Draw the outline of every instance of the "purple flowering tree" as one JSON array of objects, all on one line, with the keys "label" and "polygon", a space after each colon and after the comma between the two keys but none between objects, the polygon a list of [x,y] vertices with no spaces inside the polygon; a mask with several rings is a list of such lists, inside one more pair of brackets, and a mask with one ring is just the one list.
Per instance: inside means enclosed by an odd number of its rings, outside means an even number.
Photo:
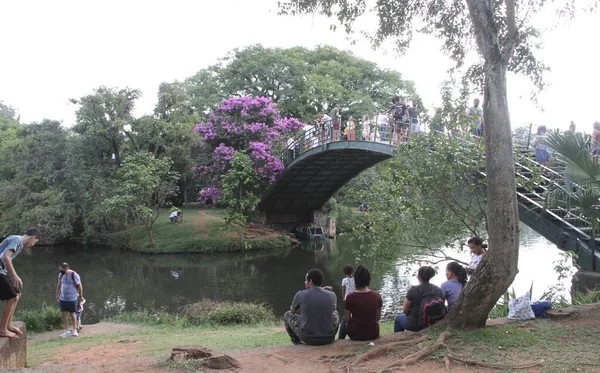
[{"label": "purple flowering tree", "polygon": [[274,183],[284,168],[278,157],[279,153],[283,148],[283,144],[294,132],[302,129],[304,124],[293,118],[283,118],[273,102],[269,98],[247,96],[224,99],[217,109],[211,112],[208,121],[196,125],[195,129],[203,138],[203,148],[207,156],[205,164],[200,165],[195,169],[203,179],[211,181],[211,186],[200,193],[199,200],[205,203],[210,201],[214,204],[223,198],[222,187],[222,177],[229,171],[236,152],[243,152],[248,155],[252,163],[252,167],[257,176],[258,187],[267,186]]}]

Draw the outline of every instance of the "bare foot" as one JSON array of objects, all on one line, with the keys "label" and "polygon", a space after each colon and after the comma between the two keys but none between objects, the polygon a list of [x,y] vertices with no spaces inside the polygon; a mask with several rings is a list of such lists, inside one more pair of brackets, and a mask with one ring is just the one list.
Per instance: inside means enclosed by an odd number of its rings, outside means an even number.
[{"label": "bare foot", "polygon": [[19,328],[12,325],[11,324],[8,328],[8,331],[15,333],[19,335],[23,335],[23,333]]},{"label": "bare foot", "polygon": [[0,338],[4,337],[12,339],[17,339],[19,338],[17,334],[14,333],[7,330],[5,331],[0,331]]}]

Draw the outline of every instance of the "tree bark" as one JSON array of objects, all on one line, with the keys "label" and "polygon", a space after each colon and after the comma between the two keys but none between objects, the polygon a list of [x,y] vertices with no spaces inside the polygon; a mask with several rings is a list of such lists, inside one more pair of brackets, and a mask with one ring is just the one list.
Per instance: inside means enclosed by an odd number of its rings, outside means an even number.
[{"label": "tree bark", "polygon": [[518,271],[518,251],[519,247],[518,212],[510,119],[508,108],[506,79],[507,65],[504,63],[493,21],[493,15],[490,3],[484,0],[467,0],[476,36],[479,52],[484,57],[485,79],[483,116],[485,125],[486,168],[488,199],[488,241],[490,249],[469,283],[462,292],[449,317],[450,325],[457,328],[484,327],[490,311],[512,283]]},{"label": "tree bark", "polygon": [[181,177],[183,193],[184,201],[183,206],[184,208],[188,206],[189,201],[188,194],[188,183],[186,174],[183,172]]}]

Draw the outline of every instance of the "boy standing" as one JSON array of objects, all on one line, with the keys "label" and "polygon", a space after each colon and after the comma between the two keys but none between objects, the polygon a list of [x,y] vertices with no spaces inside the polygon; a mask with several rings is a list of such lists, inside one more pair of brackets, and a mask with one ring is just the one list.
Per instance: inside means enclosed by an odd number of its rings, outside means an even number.
[{"label": "boy standing", "polygon": [[[20,329],[12,325],[12,319],[19,299],[21,295],[19,290],[23,287],[23,282],[17,274],[15,270],[12,262],[24,248],[32,248],[38,241],[41,234],[39,228],[29,228],[23,236],[16,235],[12,235],[3,240],[0,244],[0,301],[6,301],[2,313],[0,320],[0,337],[5,337],[13,339],[24,333]],[[8,274],[13,278],[9,280]]]},{"label": "boy standing", "polygon": [[[64,330],[60,337],[64,338],[72,336],[78,337],[76,316],[77,308],[77,303],[83,299],[82,286],[80,277],[76,272],[71,270],[68,263],[62,263],[59,267],[59,274],[56,293],[56,298],[59,303]],[[68,325],[68,319],[70,315],[72,330],[69,330]]]}]

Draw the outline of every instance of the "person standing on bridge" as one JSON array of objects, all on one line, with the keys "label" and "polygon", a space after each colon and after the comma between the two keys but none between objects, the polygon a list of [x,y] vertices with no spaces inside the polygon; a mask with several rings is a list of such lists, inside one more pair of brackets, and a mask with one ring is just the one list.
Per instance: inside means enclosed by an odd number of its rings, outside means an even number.
[{"label": "person standing on bridge", "polygon": [[332,121],[333,131],[333,141],[339,141],[340,137],[340,127],[342,118],[341,117],[340,107],[339,104],[335,104],[333,108],[330,112],[330,116]]},{"label": "person standing on bridge", "polygon": [[547,133],[546,126],[543,125],[538,127],[536,136],[534,140],[532,145],[535,150],[535,157],[537,162],[544,166],[548,166],[552,161],[552,157],[547,144]]},{"label": "person standing on bridge", "polygon": [[[380,140],[384,142],[387,141],[388,129],[388,119],[387,115],[385,111],[382,111],[381,113],[377,115],[376,120],[376,127],[374,132],[376,135],[377,131],[378,131],[380,135]],[[375,136],[374,141],[377,141],[377,138]]]}]

